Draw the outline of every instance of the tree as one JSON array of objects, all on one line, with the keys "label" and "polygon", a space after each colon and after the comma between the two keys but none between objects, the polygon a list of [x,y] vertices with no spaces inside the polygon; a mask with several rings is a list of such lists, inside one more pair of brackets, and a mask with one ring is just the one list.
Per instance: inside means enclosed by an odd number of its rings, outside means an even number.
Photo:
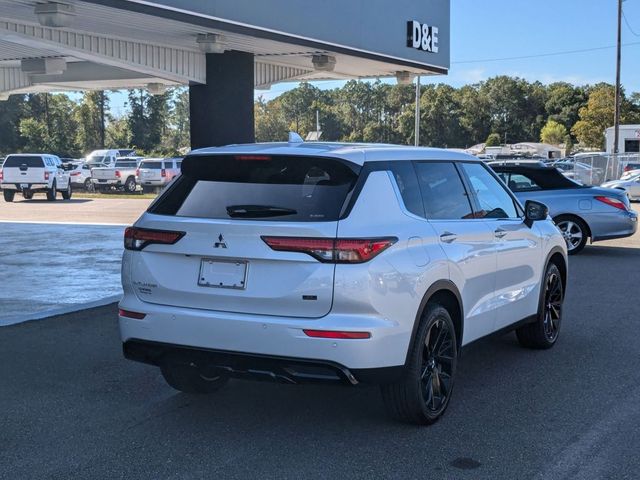
[{"label": "tree", "polygon": [[588,95],[584,88],[572,86],[571,84],[564,82],[557,82],[547,86],[547,99],[545,103],[545,110],[548,118],[561,124],[569,131],[579,119],[579,109],[587,103]]},{"label": "tree", "polygon": [[109,104],[108,98],[103,91],[91,91],[83,94],[81,102],[76,111],[76,120],[78,124],[77,137],[78,148],[84,153],[97,149],[104,148],[106,142],[105,135],[106,114]]},{"label": "tree", "polygon": [[287,140],[288,124],[283,114],[281,102],[277,99],[270,102],[265,102],[261,96],[255,103],[254,111],[255,131],[256,141],[260,142],[279,141],[283,141]]},{"label": "tree", "polygon": [[605,84],[600,84],[592,89],[589,94],[587,105],[579,109],[579,116],[580,120],[573,126],[572,131],[580,143],[587,147],[594,148],[602,148],[604,144],[604,133],[605,129],[612,125],[614,120],[615,90],[613,86]]},{"label": "tree", "polygon": [[48,138],[47,131],[47,127],[45,123],[34,118],[25,118],[20,121],[20,126],[19,128],[20,134],[23,140],[23,147],[25,151],[37,153],[47,151],[47,144]]},{"label": "tree", "polygon": [[170,115],[172,132],[170,146],[173,150],[178,150],[190,147],[190,117],[189,90],[185,88],[179,88],[174,91],[172,99],[172,106]]},{"label": "tree", "polygon": [[22,118],[24,118],[26,109],[26,99],[25,95],[11,95],[7,101],[0,101],[0,155],[7,153],[12,153],[20,150],[23,145],[23,140],[20,133],[20,123]]},{"label": "tree", "polygon": [[554,145],[558,145],[564,141],[566,136],[568,132],[564,125],[561,124],[554,120],[549,119],[546,124],[541,131],[540,138],[543,143]]},{"label": "tree", "polygon": [[131,145],[131,133],[128,121],[126,117],[123,117],[115,119],[111,118],[106,126],[105,133],[105,147],[111,149],[121,148],[122,147]]},{"label": "tree", "polygon": [[485,146],[487,147],[500,146],[501,144],[501,138],[499,134],[495,133],[491,133],[487,138],[485,142]]}]

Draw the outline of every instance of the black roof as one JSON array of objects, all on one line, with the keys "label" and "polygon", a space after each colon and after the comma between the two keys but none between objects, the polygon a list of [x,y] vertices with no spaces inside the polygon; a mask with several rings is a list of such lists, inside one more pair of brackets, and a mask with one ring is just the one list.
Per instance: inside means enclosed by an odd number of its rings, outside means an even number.
[{"label": "black roof", "polygon": [[512,165],[491,165],[491,168],[498,173],[517,173],[522,174],[534,181],[537,185],[543,189],[569,189],[582,188],[582,186],[563,175],[557,168],[532,164],[524,165]]}]

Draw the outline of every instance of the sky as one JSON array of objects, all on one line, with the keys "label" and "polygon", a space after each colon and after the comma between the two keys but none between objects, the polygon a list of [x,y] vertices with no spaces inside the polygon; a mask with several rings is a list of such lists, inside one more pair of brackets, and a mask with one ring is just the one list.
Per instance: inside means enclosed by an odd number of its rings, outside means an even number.
[{"label": "sky", "polygon": [[[422,83],[446,83],[455,87],[478,82],[497,75],[510,75],[544,83],[564,81],[579,85],[601,82],[615,83],[615,48],[602,48],[615,46],[617,22],[617,0],[451,0],[451,67],[448,76],[422,77]],[[623,20],[622,37],[622,83],[627,93],[640,90],[640,0],[624,0],[623,7],[627,22]],[[255,96],[269,100],[296,86],[298,82],[273,85],[270,90],[257,90]],[[114,94],[111,101],[111,111],[118,116],[125,111],[126,94]],[[335,88],[344,85],[343,81],[312,82],[321,88]],[[577,53],[514,59],[507,58],[556,53],[589,49],[597,49]]]}]

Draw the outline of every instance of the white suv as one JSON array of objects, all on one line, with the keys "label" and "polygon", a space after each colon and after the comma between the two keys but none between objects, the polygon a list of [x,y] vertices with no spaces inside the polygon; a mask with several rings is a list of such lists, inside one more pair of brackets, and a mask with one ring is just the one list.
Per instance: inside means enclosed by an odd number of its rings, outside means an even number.
[{"label": "white suv", "polygon": [[491,333],[515,328],[521,345],[533,348],[550,348],[558,338],[567,272],[566,244],[541,203],[528,202],[524,209],[497,176],[475,157],[438,149],[369,145],[291,143],[231,146],[193,151],[183,162],[181,174],[126,233],[122,272],[124,296],[120,303],[119,319],[125,357],[159,366],[168,384],[182,392],[212,393],[233,377],[253,377],[291,383],[311,382],[379,383],[389,412],[401,420],[421,424],[434,422],[444,412],[450,399],[460,347]]}]

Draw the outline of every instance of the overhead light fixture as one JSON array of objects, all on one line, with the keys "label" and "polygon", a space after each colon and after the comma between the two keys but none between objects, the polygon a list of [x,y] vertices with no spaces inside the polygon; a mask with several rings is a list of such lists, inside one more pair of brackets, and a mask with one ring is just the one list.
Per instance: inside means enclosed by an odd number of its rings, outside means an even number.
[{"label": "overhead light fixture", "polygon": [[316,71],[323,71],[330,72],[334,70],[336,63],[336,58],[333,56],[322,54],[314,55],[313,54],[312,61],[313,66]]},{"label": "overhead light fixture", "polygon": [[68,4],[52,2],[46,3],[39,3],[35,5],[34,12],[38,20],[41,26],[58,28],[70,26],[76,14],[74,7]]},{"label": "overhead light fixture", "polygon": [[0,92],[0,101],[7,101],[9,99],[10,95],[8,92]]},{"label": "overhead light fixture", "polygon": [[196,40],[200,50],[204,53],[214,53],[218,54],[222,53],[227,50],[228,46],[223,36],[219,34],[211,33],[205,34],[198,34]]},{"label": "overhead light fixture", "polygon": [[415,76],[416,75],[412,73],[407,71],[397,71],[395,75],[396,77],[397,83],[400,85],[410,85],[412,82]]},{"label": "overhead light fixture", "polygon": [[67,69],[66,60],[63,58],[33,58],[29,59],[21,59],[21,70],[24,74],[31,75],[58,75],[63,73]]},{"label": "overhead light fixture", "polygon": [[167,89],[166,85],[162,84],[162,83],[153,82],[147,84],[146,88],[149,93],[150,94],[155,96],[157,95],[161,95],[165,93]]}]

